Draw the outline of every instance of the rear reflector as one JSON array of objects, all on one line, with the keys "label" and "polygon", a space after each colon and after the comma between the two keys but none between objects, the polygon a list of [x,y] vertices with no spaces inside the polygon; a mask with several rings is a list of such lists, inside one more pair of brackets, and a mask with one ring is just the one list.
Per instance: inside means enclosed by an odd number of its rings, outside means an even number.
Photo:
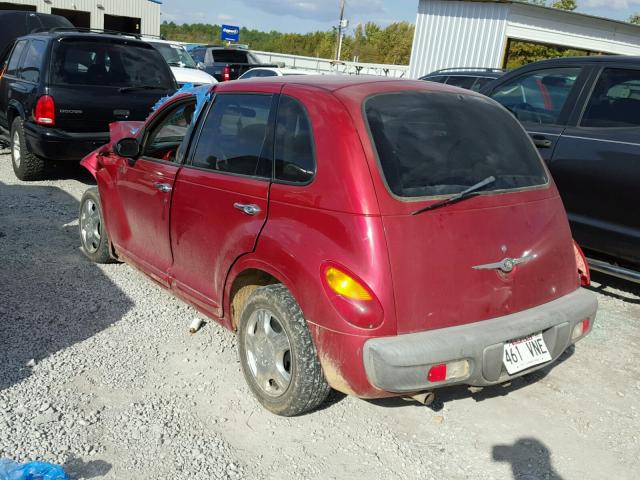
[{"label": "rear reflector", "polygon": [[575,326],[572,335],[572,340],[574,342],[585,335],[589,332],[590,324],[590,319],[584,319]]},{"label": "rear reflector", "polygon": [[444,364],[435,365],[430,368],[427,376],[429,381],[434,383],[465,378],[469,376],[470,370],[469,362],[466,360],[458,360],[460,361],[455,361]]},{"label": "rear reflector", "polygon": [[229,66],[225,66],[223,69],[223,81],[229,81],[230,79],[231,73],[231,69]]},{"label": "rear reflector", "polygon": [[42,125],[48,125],[50,126],[55,125],[55,103],[53,98],[48,95],[44,95],[39,98],[36,104],[34,111],[35,123]]}]

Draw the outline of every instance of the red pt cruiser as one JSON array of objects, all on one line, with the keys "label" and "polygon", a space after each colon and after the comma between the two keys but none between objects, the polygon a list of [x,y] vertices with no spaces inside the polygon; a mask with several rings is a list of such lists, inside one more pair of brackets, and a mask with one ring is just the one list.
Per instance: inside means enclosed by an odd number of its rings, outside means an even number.
[{"label": "red pt cruiser", "polygon": [[145,123],[112,123],[111,143],[87,157],[82,163],[95,175],[98,187],[83,195],[80,213],[81,243],[86,254],[96,262],[127,261],[208,316],[237,333],[241,366],[252,392],[267,409],[281,415],[297,415],[319,406],[331,388],[363,398],[421,394],[451,384],[490,386],[546,366],[591,330],[597,309],[595,296],[580,286],[588,283],[588,269],[573,240],[557,189],[531,141],[515,119],[494,101],[469,91],[423,82],[328,76],[291,79],[261,79],[221,84],[208,91],[183,91],[166,101]]}]

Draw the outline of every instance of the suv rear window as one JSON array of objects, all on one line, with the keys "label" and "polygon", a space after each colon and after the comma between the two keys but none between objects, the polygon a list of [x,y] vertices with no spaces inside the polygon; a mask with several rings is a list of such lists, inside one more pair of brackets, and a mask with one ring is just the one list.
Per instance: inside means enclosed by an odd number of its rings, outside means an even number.
[{"label": "suv rear window", "polygon": [[222,49],[218,50],[214,49],[212,52],[213,57],[213,61],[217,63],[257,63],[255,59],[247,51],[235,50],[226,50]]},{"label": "suv rear window", "polygon": [[548,179],[540,158],[524,131],[510,114],[488,99],[476,96],[436,92],[401,92],[371,96],[365,101],[364,110],[383,173],[390,190],[399,197],[420,197],[456,194],[493,175],[497,180],[484,191],[516,189],[547,184]]},{"label": "suv rear window", "polygon": [[119,87],[142,86],[155,86],[170,90],[173,86],[173,79],[170,71],[161,55],[151,47],[146,48],[132,44],[124,43],[67,39],[58,44],[54,56],[52,70],[54,83],[61,84],[86,85],[101,85]]}]

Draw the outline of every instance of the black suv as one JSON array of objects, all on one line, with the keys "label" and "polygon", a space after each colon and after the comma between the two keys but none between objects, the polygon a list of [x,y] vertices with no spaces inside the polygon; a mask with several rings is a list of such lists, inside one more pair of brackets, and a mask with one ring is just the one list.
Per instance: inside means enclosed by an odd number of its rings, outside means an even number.
[{"label": "black suv", "polygon": [[502,104],[518,118],[530,135],[548,166],[557,184],[570,220],[574,237],[589,255],[591,268],[634,281],[640,280],[640,216],[637,205],[640,191],[640,57],[595,56],[555,59],[533,63],[512,71],[486,87],[482,92]]},{"label": "black suv", "polygon": [[47,160],[81,160],[86,154],[109,141],[109,124],[114,121],[145,119],[158,99],[174,92],[177,86],[170,69],[160,54],[150,45],[145,42],[125,36],[73,31],[50,31],[28,35],[17,39],[9,56],[3,67],[0,82],[0,135],[9,140],[15,174],[22,180],[35,180],[43,177]]},{"label": "black suv", "polygon": [[420,78],[420,80],[442,83],[467,89],[474,91],[479,91],[488,84],[494,80],[504,75],[505,70],[493,68],[477,68],[461,67],[459,68],[450,68],[438,70]]}]

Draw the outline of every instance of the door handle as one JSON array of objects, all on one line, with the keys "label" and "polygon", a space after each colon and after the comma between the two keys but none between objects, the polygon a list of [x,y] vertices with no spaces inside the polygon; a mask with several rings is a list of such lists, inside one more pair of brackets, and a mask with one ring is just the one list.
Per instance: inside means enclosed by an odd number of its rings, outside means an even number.
[{"label": "door handle", "polygon": [[253,216],[254,216],[261,212],[261,211],[260,207],[254,204],[244,204],[236,202],[233,207],[243,212],[248,215]]},{"label": "door handle", "polygon": [[155,185],[154,186],[160,191],[164,193],[168,193],[171,192],[172,188],[171,185],[164,183],[155,183]]},{"label": "door handle", "polygon": [[550,148],[552,145],[552,141],[542,136],[536,136],[532,137],[534,145],[539,148]]}]

